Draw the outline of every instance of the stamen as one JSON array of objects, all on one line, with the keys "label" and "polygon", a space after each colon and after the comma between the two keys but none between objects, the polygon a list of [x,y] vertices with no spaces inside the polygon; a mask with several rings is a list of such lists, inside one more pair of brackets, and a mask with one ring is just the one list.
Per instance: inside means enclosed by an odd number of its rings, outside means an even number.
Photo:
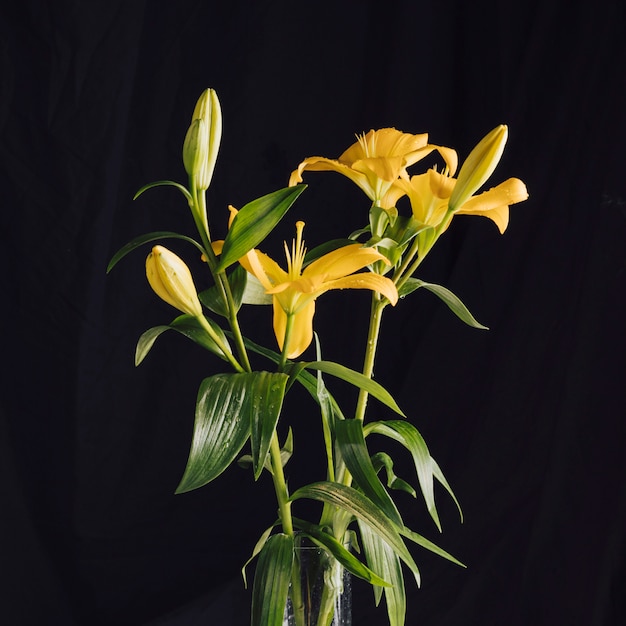
[{"label": "stamen", "polygon": [[306,251],[302,237],[303,229],[306,224],[302,221],[296,221],[296,238],[292,240],[291,253],[288,248],[286,242],[284,244],[287,261],[288,271],[291,280],[295,280],[300,277]]}]

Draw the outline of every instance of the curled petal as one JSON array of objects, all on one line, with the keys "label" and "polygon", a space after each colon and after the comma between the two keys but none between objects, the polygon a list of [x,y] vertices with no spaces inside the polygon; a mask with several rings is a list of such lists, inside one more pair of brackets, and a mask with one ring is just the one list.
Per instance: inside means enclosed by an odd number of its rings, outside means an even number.
[{"label": "curled petal", "polygon": [[508,224],[509,206],[527,199],[528,195],[527,189],[524,183],[520,180],[516,178],[512,178],[487,191],[482,193],[469,199],[456,213],[463,214],[482,215],[491,219],[495,222],[502,234],[505,231]]},{"label": "curled petal", "polygon": [[275,261],[265,254],[255,249],[253,249],[238,261],[247,271],[255,276],[261,283],[266,290],[271,289],[275,284],[283,283],[288,280],[288,275]]},{"label": "curled petal", "polygon": [[316,260],[306,267],[303,273],[304,277],[320,276],[324,281],[331,280],[350,274],[363,268],[379,260],[386,260],[386,258],[373,247],[365,247],[358,243],[339,248],[331,252]]},{"label": "curled petal", "polygon": [[356,184],[363,188],[367,183],[367,177],[363,174],[354,170],[349,166],[337,160],[320,157],[309,157],[300,163],[297,169],[292,172],[289,181],[289,186],[293,186],[299,183],[303,182],[302,176],[302,172],[306,170],[313,171],[335,171],[349,178]]},{"label": "curled petal", "polygon": [[398,296],[396,285],[390,279],[374,273],[369,272],[365,272],[339,278],[324,284],[324,291],[335,289],[368,289],[379,293],[387,298],[393,306],[397,304]]}]

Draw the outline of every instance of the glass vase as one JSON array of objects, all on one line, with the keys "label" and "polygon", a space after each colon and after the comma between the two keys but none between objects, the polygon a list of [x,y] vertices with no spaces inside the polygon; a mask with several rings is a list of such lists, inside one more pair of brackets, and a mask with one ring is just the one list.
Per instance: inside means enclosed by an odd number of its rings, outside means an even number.
[{"label": "glass vase", "polygon": [[298,536],[294,556],[295,560],[293,576],[283,620],[283,626],[352,626],[351,611],[351,580],[350,573],[344,569],[336,559],[304,537]]}]

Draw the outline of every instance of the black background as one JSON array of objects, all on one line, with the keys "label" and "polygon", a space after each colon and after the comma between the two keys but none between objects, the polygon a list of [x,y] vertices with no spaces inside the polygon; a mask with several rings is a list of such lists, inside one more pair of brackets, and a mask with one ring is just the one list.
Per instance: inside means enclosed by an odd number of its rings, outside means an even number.
[{"label": "black background", "polygon": [[[186,463],[197,384],[219,364],[180,336],[163,336],[144,364],[134,369],[132,352],[141,331],[171,320],[174,312],[151,293],[143,273],[144,252],[133,253],[107,277],[104,269],[113,252],[137,234],[157,229],[193,232],[185,201],[174,189],[154,190],[133,202],[134,191],[147,182],[167,178],[186,182],[179,153],[196,98],[208,85],[218,91],[224,114],[223,144],[208,202],[217,231],[226,227],[228,202],[237,206],[286,185],[290,171],[307,155],[338,156],[361,131],[387,126],[429,133],[431,142],[456,148],[462,158],[485,133],[501,122],[510,127],[508,147],[493,182],[516,176],[527,182],[531,199],[512,208],[510,227],[502,237],[489,220],[459,216],[422,267],[420,278],[451,287],[490,330],[474,330],[460,323],[437,298],[420,291],[388,312],[376,375],[395,395],[425,437],[464,506],[463,525],[443,490],[437,492],[445,532],[440,537],[418,501],[399,498],[409,523],[467,563],[466,570],[417,550],[424,580],[420,591],[409,582],[408,624],[459,626],[619,625],[626,622],[624,594],[626,305],[625,81],[624,10],[621,1],[433,2],[336,1],[311,3],[178,1],[38,2],[23,0],[2,8],[0,128],[2,348],[0,468],[3,524],[0,565],[9,581],[0,587],[2,624],[108,625],[246,624],[249,598],[238,573],[259,534],[275,517],[271,484],[235,467],[211,485],[187,495],[172,495]],[[305,220],[308,245],[345,234],[364,223],[368,202],[350,182],[335,174],[310,173],[309,186],[268,247],[291,235],[295,219]],[[332,293],[320,299],[315,322],[327,357],[358,368],[368,295]],[[296,432],[296,456],[289,468],[291,485],[319,477],[318,418],[297,400],[289,408]],[[385,624],[385,608],[374,609],[370,590],[355,585],[355,626]],[[273,342],[266,309],[245,314],[250,334]],[[336,394],[351,402],[351,391],[338,387]],[[190,258],[189,248],[170,246]]]}]

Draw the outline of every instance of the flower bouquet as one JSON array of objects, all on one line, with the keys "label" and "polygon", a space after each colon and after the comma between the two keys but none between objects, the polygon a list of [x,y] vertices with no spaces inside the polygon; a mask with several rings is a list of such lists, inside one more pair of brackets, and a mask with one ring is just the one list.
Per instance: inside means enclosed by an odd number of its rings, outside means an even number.
[{"label": "flower bouquet", "polygon": [[[206,282],[195,281],[183,260],[160,244],[154,245],[146,260],[147,279],[155,293],[181,313],[171,323],[146,330],[136,347],[136,365],[142,362],[161,333],[173,328],[223,361],[225,370],[202,381],[198,392],[191,449],[177,494],[205,486],[236,462],[252,471],[254,479],[272,480],[277,503],[278,517],[268,521],[250,555],[256,562],[252,593],[251,624],[255,626],[282,626],[289,605],[289,624],[325,626],[342,623],[335,609],[344,570],[371,583],[377,605],[384,596],[390,626],[404,625],[406,604],[404,567],[419,585],[420,574],[409,545],[414,544],[460,565],[458,560],[414,530],[406,526],[391,493],[397,489],[416,496],[420,490],[429,514],[441,531],[434,495],[434,481],[441,484],[462,512],[448,482],[417,429],[385,388],[372,379],[383,311],[422,287],[440,298],[462,321],[476,328],[484,328],[450,290],[415,277],[420,265],[457,214],[488,216],[503,233],[508,223],[509,205],[528,198],[524,182],[514,178],[477,195],[499,162],[507,139],[507,126],[498,126],[480,141],[458,170],[457,152],[449,148],[429,143],[427,134],[407,134],[390,127],[365,133],[337,159],[308,157],[291,174],[288,186],[229,211],[207,211],[206,192],[213,175],[221,138],[222,117],[217,93],[209,88],[198,99],[183,146],[183,159],[189,186],[163,180],[142,187],[135,197],[154,187],[167,184],[178,189],[188,204],[198,234],[195,238],[173,232],[154,232],[137,237],[115,254],[108,269],[131,251],[144,244],[172,238],[184,240],[207,266]],[[303,221],[296,222],[293,242],[284,245],[285,262],[274,260],[259,249],[305,188],[302,175],[310,171],[335,171],[355,182],[368,198],[369,212],[364,211],[351,234],[323,242],[309,250],[305,245]],[[316,299],[332,289],[365,289],[371,292],[369,332],[362,340],[364,354],[361,372],[323,358],[323,338],[313,333]],[[296,447],[283,400],[293,387],[303,387],[319,417],[325,473],[317,482],[288,488],[284,470]],[[239,319],[242,305],[271,305],[276,348],[260,345],[245,333]],[[310,587],[300,577],[303,567],[298,546],[304,538],[321,550],[322,589],[314,615],[309,610]],[[369,436],[387,437],[405,448],[415,467],[416,486],[395,475],[391,455],[370,450]],[[330,389],[335,378],[359,388],[355,407],[341,407]],[[369,398],[386,406],[393,418],[380,421],[366,419]],[[307,519],[296,516],[299,502],[306,499],[319,502],[319,518]],[[408,170],[431,154],[442,162],[412,176]],[[224,239],[214,238],[215,221],[229,227]],[[400,199],[411,207],[403,214],[397,207]]]}]

